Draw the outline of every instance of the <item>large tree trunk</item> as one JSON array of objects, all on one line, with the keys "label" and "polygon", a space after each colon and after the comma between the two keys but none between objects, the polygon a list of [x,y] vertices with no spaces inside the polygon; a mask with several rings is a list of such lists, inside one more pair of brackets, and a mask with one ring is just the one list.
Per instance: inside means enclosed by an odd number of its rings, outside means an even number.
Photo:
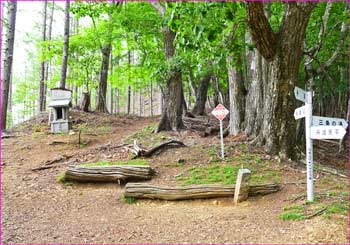
[{"label": "large tree trunk", "polygon": [[[158,132],[164,130],[171,130],[176,131],[184,127],[182,119],[183,107],[183,94],[182,87],[181,72],[175,67],[172,71],[169,71],[169,76],[170,76],[167,80],[165,95],[164,99],[165,101],[163,109],[162,114],[161,120],[156,131]],[[171,59],[174,55],[175,51],[174,43],[175,37],[175,33],[168,28],[169,27],[164,27],[163,29],[165,56],[167,60]]]},{"label": "large tree trunk", "polygon": [[243,73],[242,69],[238,67],[240,67],[242,63],[240,59],[236,62],[237,67],[233,67],[231,63],[232,61],[232,57],[228,57],[227,61],[228,65],[229,90],[230,112],[230,122],[229,120],[230,135],[236,135],[240,133],[243,129],[244,115],[245,97],[245,93]]},{"label": "large tree trunk", "polygon": [[212,78],[212,73],[208,74],[201,80],[198,88],[195,94],[196,94],[196,100],[195,105],[192,111],[193,114],[198,115],[204,115],[206,114],[205,107],[207,99],[207,92],[209,87],[210,81]]},{"label": "large tree trunk", "polygon": [[107,89],[108,71],[109,65],[109,61],[111,50],[111,44],[107,44],[101,49],[102,59],[99,77],[98,93],[96,105],[96,111],[99,112],[108,113],[106,99]]},{"label": "large tree trunk", "polygon": [[6,38],[6,44],[4,52],[3,70],[2,89],[2,108],[1,127],[3,131],[6,130],[7,110],[9,97],[9,93],[10,81],[12,72],[13,54],[14,47],[15,31],[16,19],[17,5],[17,1],[9,1],[8,6],[7,24],[6,31],[7,29]]},{"label": "large tree trunk", "polygon": [[[41,62],[40,71],[40,75],[39,94],[39,110],[40,112],[45,111],[45,104],[44,100],[45,96],[45,75],[47,60],[42,60]],[[43,11],[42,34],[42,42],[45,42],[46,40],[46,32],[47,12],[47,0],[45,0],[44,3]],[[44,46],[42,46],[42,56],[44,53]]]},{"label": "large tree trunk", "polygon": [[62,59],[61,77],[60,80],[60,88],[65,88],[66,84],[67,67],[68,63],[69,45],[69,30],[70,16],[69,18],[70,1],[68,0],[66,0],[65,9],[64,36],[64,41]]},{"label": "large tree trunk", "polygon": [[[184,127],[182,119],[183,109],[183,94],[181,74],[179,67],[175,67],[170,71],[168,71],[168,76],[166,83],[166,90],[164,94],[164,101],[165,101],[160,122],[157,128],[156,132],[164,130],[170,130],[177,131]],[[165,57],[168,62],[174,55],[175,51],[174,41],[176,35],[168,26],[164,26],[162,30],[164,42]],[[166,9],[158,2],[151,2],[152,6],[156,9],[164,19],[166,14]]]},{"label": "large tree trunk", "polygon": [[[268,64],[260,54],[257,49],[250,51],[248,48],[246,51],[247,73],[248,86],[245,105],[245,132],[248,137],[252,139],[256,138],[260,131],[263,120],[264,91],[264,87],[267,82],[267,78]],[[247,33],[246,38],[246,43],[251,43],[251,38],[250,33]]]},{"label": "large tree trunk", "polygon": [[269,62],[269,69],[268,73],[269,81],[264,92],[265,96],[263,113],[264,119],[261,131],[262,137],[260,142],[264,144],[267,151],[273,153],[280,153],[284,156],[294,158],[295,146],[296,138],[295,134],[296,130],[296,123],[293,116],[293,112],[295,108],[295,99],[293,93],[294,88],[298,79],[298,71],[303,53],[303,42],[308,21],[315,4],[311,3],[291,2],[287,3],[285,12],[278,35],[274,33],[264,13],[263,4],[258,2],[250,2],[248,5],[248,23],[250,27],[252,38],[262,56]]}]

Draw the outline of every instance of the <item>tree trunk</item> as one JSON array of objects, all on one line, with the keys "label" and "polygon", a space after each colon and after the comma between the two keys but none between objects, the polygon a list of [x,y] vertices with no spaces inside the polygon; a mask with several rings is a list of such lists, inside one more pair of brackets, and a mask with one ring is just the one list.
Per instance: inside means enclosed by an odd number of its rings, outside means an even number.
[{"label": "tree trunk", "polygon": [[131,89],[130,85],[128,85],[127,90],[127,115],[131,114],[130,113],[131,105],[130,106],[131,102]]},{"label": "tree trunk", "polygon": [[205,108],[207,97],[207,92],[209,87],[210,81],[212,78],[212,73],[208,74],[200,81],[199,87],[196,92],[196,100],[192,113],[196,115],[205,115],[206,113]]},{"label": "tree trunk", "polygon": [[[113,92],[112,79],[110,79],[110,109],[109,107],[110,111],[110,114],[113,114]],[[114,76],[113,75],[113,59],[112,52],[112,48],[111,46],[110,59],[110,77]]]},{"label": "tree trunk", "polygon": [[303,43],[307,24],[312,11],[315,5],[314,3],[291,2],[287,3],[286,9],[278,35],[274,33],[264,13],[263,4],[256,2],[248,2],[248,23],[250,27],[252,38],[262,56],[269,62],[269,68],[268,75],[269,81],[264,92],[265,96],[264,103],[262,132],[262,141],[265,145],[266,151],[272,153],[279,153],[283,156],[290,158],[294,158],[296,135],[296,123],[294,119],[293,114],[295,107],[295,100],[293,92],[295,86],[298,79],[298,72],[303,53]]},{"label": "tree trunk", "polygon": [[150,84],[150,116],[153,117],[153,83],[151,79]]},{"label": "tree trunk", "polygon": [[68,63],[69,45],[69,25],[70,16],[69,18],[70,1],[68,0],[66,0],[65,9],[65,14],[64,33],[64,41],[62,59],[61,77],[60,80],[60,88],[65,88],[66,84],[67,67]]},{"label": "tree trunk", "polygon": [[85,112],[89,112],[90,104],[90,93],[88,92],[83,92],[82,96],[81,109]]},{"label": "tree trunk", "polygon": [[[171,130],[176,131],[184,127],[182,119],[183,109],[183,91],[182,87],[181,72],[175,67],[172,71],[169,71],[169,76],[170,76],[167,80],[165,95],[164,99],[165,101],[163,110],[161,120],[156,131],[158,132],[164,130]],[[167,60],[171,59],[174,55],[175,51],[174,43],[175,37],[175,33],[168,28],[169,27],[164,27],[163,30],[164,42],[165,52],[165,56]]]},{"label": "tree trunk", "polygon": [[116,114],[119,114],[120,112],[120,93],[119,89],[116,88]]},{"label": "tree trunk", "polygon": [[[39,94],[39,110],[40,112],[45,111],[45,104],[44,100],[45,88],[45,73],[47,61],[46,59],[41,61],[40,71],[40,75]],[[43,11],[42,34],[42,42],[45,42],[46,40],[46,32],[47,12],[47,0],[45,0],[44,3]],[[42,43],[42,57],[44,54],[44,46]]]},{"label": "tree trunk", "polygon": [[12,72],[13,54],[14,49],[15,29],[16,22],[17,2],[15,1],[9,1],[8,4],[7,24],[6,31],[7,29],[6,38],[6,44],[4,52],[3,68],[2,91],[2,108],[1,127],[4,132],[6,130],[7,110],[8,105],[9,93],[10,81]]},{"label": "tree trunk", "polygon": [[96,104],[96,111],[99,112],[108,113],[106,100],[107,88],[108,73],[109,65],[109,61],[111,50],[111,44],[108,44],[101,48],[102,59],[99,77],[98,94]]},{"label": "tree trunk", "polygon": [[228,65],[229,90],[230,112],[230,122],[229,120],[230,135],[237,135],[242,131],[243,127],[244,116],[245,100],[245,92],[242,68],[239,68],[242,63],[240,59],[237,62],[237,67],[233,67],[231,63],[232,61],[232,57],[228,57],[227,61]]},{"label": "tree trunk", "polygon": [[[267,81],[267,72],[268,64],[262,57],[257,49],[252,50],[251,52],[248,48],[246,51],[247,72],[248,88],[248,92],[246,96],[245,107],[245,132],[247,136],[251,138],[255,138],[259,133],[263,120],[263,116],[264,92],[264,86]],[[251,43],[251,37],[249,33],[247,33],[246,38],[246,43]]]}]

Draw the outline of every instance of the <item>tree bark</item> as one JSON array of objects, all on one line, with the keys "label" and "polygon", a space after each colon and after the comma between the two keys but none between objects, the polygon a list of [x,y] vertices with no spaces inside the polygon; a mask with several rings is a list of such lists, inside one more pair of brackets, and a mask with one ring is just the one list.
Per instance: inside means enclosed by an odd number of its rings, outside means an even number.
[{"label": "tree bark", "polygon": [[296,123],[293,117],[293,113],[295,108],[295,99],[293,93],[294,88],[298,79],[298,71],[303,53],[303,42],[308,21],[315,4],[313,3],[291,2],[287,3],[285,12],[278,35],[272,32],[271,28],[264,13],[263,4],[258,2],[248,2],[248,22],[254,43],[261,54],[269,63],[269,68],[268,75],[269,81],[264,92],[265,96],[263,113],[264,117],[261,132],[262,142],[264,143],[266,151],[272,153],[279,153],[283,156],[290,158],[294,158],[296,137]]},{"label": "tree bark", "polygon": [[70,1],[68,0],[66,0],[65,9],[65,13],[64,32],[64,41],[62,59],[61,77],[60,80],[60,88],[65,88],[66,84],[67,67],[68,63],[69,45],[69,28],[70,16],[69,18]]},{"label": "tree bark", "polygon": [[203,78],[201,80],[198,88],[195,94],[196,94],[196,100],[192,113],[196,115],[204,115],[206,114],[205,107],[207,99],[207,92],[209,87],[210,81],[212,78],[212,73],[208,74]]},{"label": "tree bark", "polygon": [[[46,59],[41,61],[40,71],[40,75],[39,94],[39,110],[40,112],[45,111],[44,95],[45,93],[45,73],[47,61]],[[42,42],[45,42],[46,40],[46,29],[47,23],[46,25],[47,19],[47,0],[45,0],[44,3],[43,9],[42,30]],[[42,55],[44,55],[44,45],[42,45]]]},{"label": "tree bark", "polygon": [[243,64],[239,58],[236,64],[236,67],[232,66],[231,61],[232,63],[232,57],[228,57],[227,61],[228,65],[229,90],[230,112],[230,122],[229,120],[230,135],[235,135],[240,134],[243,128],[244,117],[245,99],[245,93],[243,73],[242,68],[239,67]]},{"label": "tree bark", "polygon": [[[259,134],[263,119],[264,92],[264,88],[268,80],[267,78],[268,64],[262,57],[257,49],[251,51],[247,49],[246,51],[247,73],[247,82],[248,92],[246,96],[245,109],[245,133],[249,138],[254,139]],[[252,42],[250,33],[247,33],[246,38],[247,44]]]},{"label": "tree bark", "polygon": [[[161,119],[156,131],[157,132],[164,130],[170,130],[177,131],[184,127],[182,119],[183,109],[183,102],[182,98],[183,94],[181,72],[179,67],[175,67],[170,71],[168,71],[168,76],[166,83],[166,89],[165,93],[164,100],[165,101]],[[167,61],[173,58],[175,54],[175,49],[174,42],[176,34],[167,26],[164,26],[162,30],[164,42],[164,47],[165,57]],[[165,18],[165,8],[158,2],[151,2],[152,6]]]},{"label": "tree bark", "polygon": [[[161,120],[156,131],[159,132],[163,130],[170,130],[177,131],[184,127],[182,120],[183,106],[183,94],[182,87],[181,72],[176,68],[169,72],[169,77],[166,82],[166,88],[164,100],[165,101],[163,109],[162,114]],[[175,51],[174,43],[175,37],[175,33],[168,28],[169,27],[164,27],[163,30],[164,42],[165,52],[165,56],[167,60],[171,59],[174,55]]]},{"label": "tree bark", "polygon": [[10,81],[12,72],[13,54],[14,49],[15,31],[16,22],[17,2],[15,1],[9,1],[8,4],[7,23],[6,44],[4,52],[3,68],[2,91],[2,108],[1,127],[4,132],[6,130],[8,102],[9,98],[9,93]]},{"label": "tree bark", "polygon": [[109,66],[109,62],[111,50],[111,45],[110,43],[101,48],[102,59],[99,77],[98,94],[96,104],[96,111],[99,112],[108,113],[106,100],[107,88],[108,72]]}]

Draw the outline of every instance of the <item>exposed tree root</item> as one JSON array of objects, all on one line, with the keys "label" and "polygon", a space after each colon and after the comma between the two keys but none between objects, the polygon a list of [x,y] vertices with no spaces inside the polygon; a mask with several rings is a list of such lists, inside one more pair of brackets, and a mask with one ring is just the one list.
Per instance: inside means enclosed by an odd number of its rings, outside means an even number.
[{"label": "exposed tree root", "polygon": [[133,148],[127,148],[131,151],[136,155],[132,158],[134,159],[140,157],[150,157],[156,153],[170,147],[182,147],[186,146],[183,142],[175,140],[171,140],[163,143],[158,146],[152,148],[148,150],[146,150],[142,148],[139,146],[137,141],[135,139]]}]

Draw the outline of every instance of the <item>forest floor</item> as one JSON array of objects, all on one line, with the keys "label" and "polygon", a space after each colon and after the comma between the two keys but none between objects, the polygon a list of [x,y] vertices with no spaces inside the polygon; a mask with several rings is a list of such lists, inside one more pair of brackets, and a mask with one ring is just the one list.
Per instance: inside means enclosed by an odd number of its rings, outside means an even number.
[{"label": "forest floor", "polygon": [[[77,132],[80,128],[82,145],[78,146],[78,134],[50,134],[47,124],[47,115],[43,114],[15,128],[11,133],[18,136],[2,140],[2,244],[15,243],[99,243],[281,243],[347,243],[348,212],[347,192],[348,188],[347,179],[334,175],[315,171],[315,187],[317,195],[314,203],[305,202],[305,197],[299,196],[306,191],[305,178],[305,166],[264,154],[260,149],[255,149],[244,142],[244,137],[225,138],[227,159],[221,162],[217,155],[219,148],[219,137],[201,137],[195,132],[151,134],[152,128],[160,118],[142,118],[127,116],[102,115],[93,113],[81,113],[73,111],[73,129]],[[184,201],[139,200],[131,203],[122,198],[123,187],[113,183],[105,184],[60,182],[56,179],[70,165],[88,162],[126,160],[131,154],[123,147],[111,149],[110,145],[129,143],[138,138],[145,147],[158,144],[170,138],[175,138],[183,141],[188,147],[169,149],[147,160],[159,173],[150,183],[172,185],[220,182],[220,174],[216,180],[204,174],[206,170],[213,171],[212,166],[243,165],[253,167],[252,179],[256,181],[279,181],[283,186],[282,190],[271,195],[252,197],[234,207],[231,198]],[[325,163],[332,162],[332,166],[345,171],[347,163],[346,153],[337,153],[336,147],[315,143],[316,160]],[[328,207],[325,213],[306,220],[305,215],[312,213],[323,207]],[[31,170],[57,158],[52,168],[36,171]],[[194,175],[193,166],[205,171],[198,175]],[[224,176],[229,181],[236,176]]]}]

